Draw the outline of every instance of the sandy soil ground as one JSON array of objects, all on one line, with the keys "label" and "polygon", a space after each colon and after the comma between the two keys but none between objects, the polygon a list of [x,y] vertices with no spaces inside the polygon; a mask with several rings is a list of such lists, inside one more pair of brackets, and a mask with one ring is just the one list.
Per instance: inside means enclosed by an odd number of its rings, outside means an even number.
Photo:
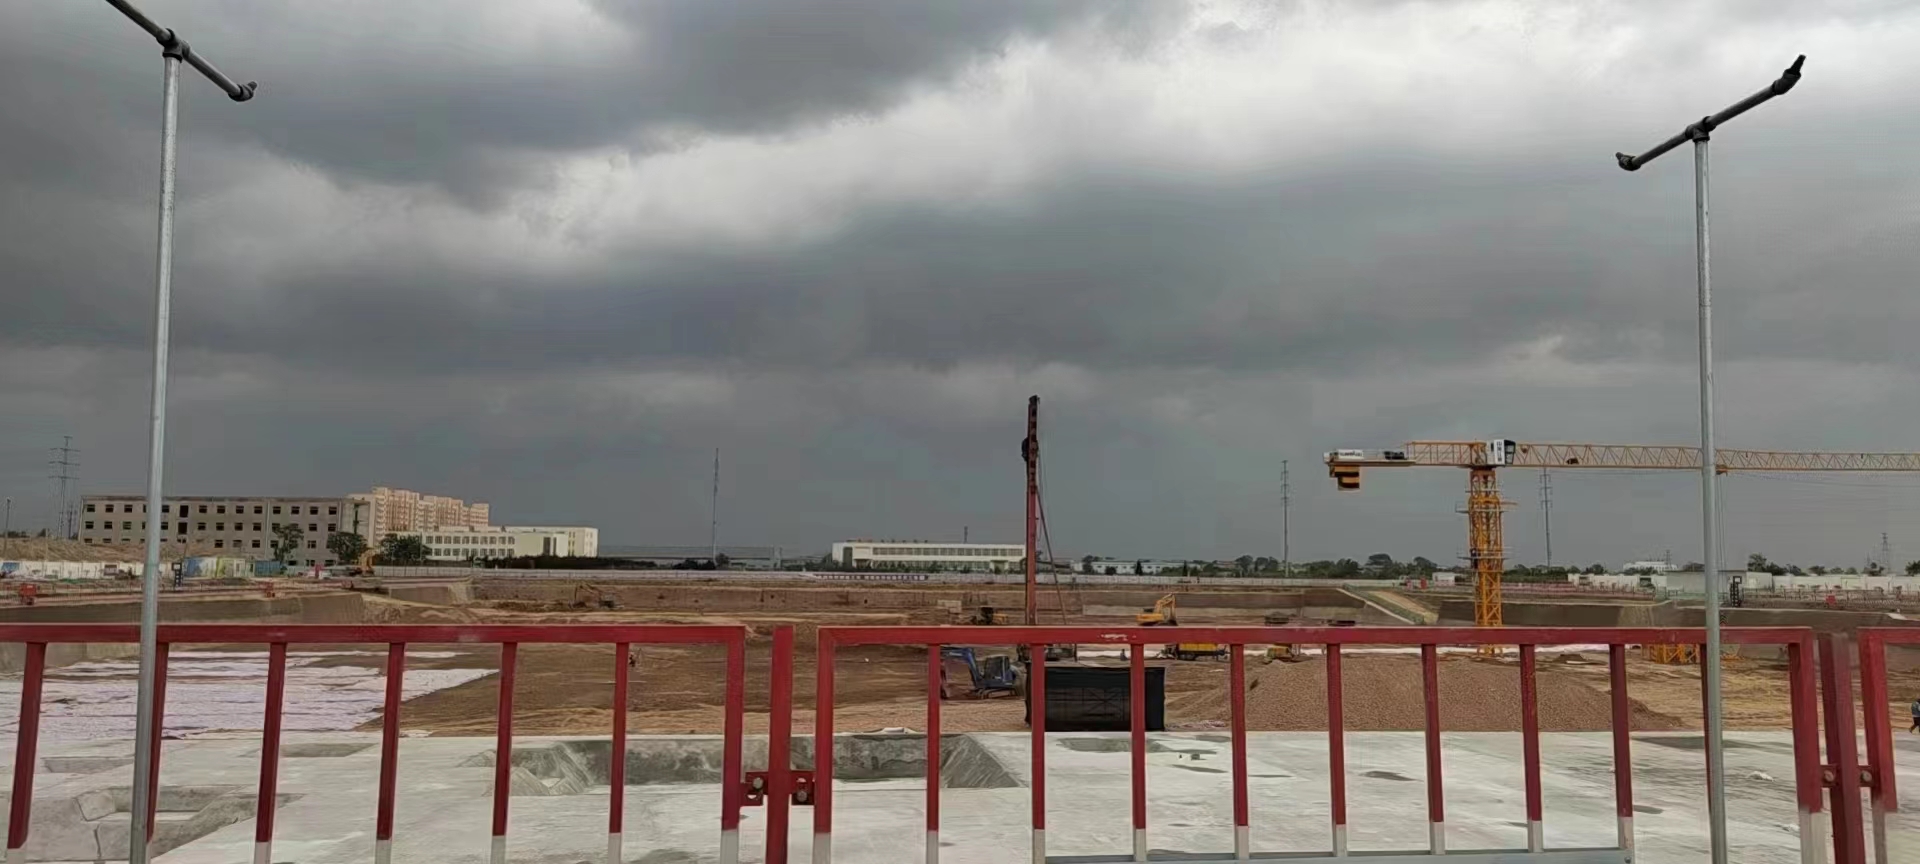
[{"label": "sandy soil ground", "polygon": [[[524,645],[519,650],[513,725],[517,734],[597,734],[610,729],[615,657],[611,646]],[[624,700],[632,733],[710,733],[721,729],[725,674],[724,652],[716,646],[641,646]],[[925,649],[876,646],[841,650],[836,663],[836,729],[847,731],[925,727]],[[1519,727],[1518,660],[1445,654],[1440,665],[1443,728],[1453,730],[1515,730]],[[1343,677],[1347,728],[1357,730],[1417,730],[1423,724],[1418,658],[1392,655],[1346,657]],[[744,621],[756,628],[747,655],[746,726],[751,734],[767,730],[769,632],[779,623],[797,626],[794,694],[796,732],[811,732],[816,675],[811,630],[820,624],[905,623],[900,615],[831,614]],[[1318,657],[1294,664],[1247,660],[1249,729],[1314,730],[1326,728],[1325,666]],[[1611,721],[1605,655],[1541,652],[1538,675],[1542,728],[1549,731],[1605,730]],[[1628,666],[1635,729],[1698,729],[1702,725],[1699,667],[1653,664],[1634,658]],[[1789,729],[1788,680],[1784,661],[1729,660],[1724,681],[1728,729]],[[499,677],[492,675],[412,700],[403,708],[401,728],[442,734],[483,735],[494,732]],[[596,622],[720,623],[722,619],[627,612],[540,612],[525,608],[447,607],[382,600],[375,605],[380,620],[428,622]],[[1172,729],[1224,728],[1228,720],[1227,663],[1154,661],[1166,667],[1167,720]],[[942,725],[946,731],[1016,731],[1024,728],[1020,700],[1005,698],[943,702]],[[443,668],[498,668],[497,646],[418,646],[456,655],[425,661]],[[1890,713],[1905,729],[1905,703],[1920,690],[1920,670],[1893,670]],[[330,661],[345,664],[379,662],[361,656]],[[1118,657],[1082,661],[1119,666]]]}]

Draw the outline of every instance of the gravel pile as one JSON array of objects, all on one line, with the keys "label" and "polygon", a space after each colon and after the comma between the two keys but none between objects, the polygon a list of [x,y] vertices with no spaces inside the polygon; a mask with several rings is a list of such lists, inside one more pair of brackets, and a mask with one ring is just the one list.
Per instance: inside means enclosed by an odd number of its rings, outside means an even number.
[{"label": "gravel pile", "polygon": [[[1424,728],[1424,699],[1418,658],[1396,656],[1346,656],[1342,661],[1345,728],[1358,731],[1419,730]],[[1441,728],[1445,731],[1518,731],[1521,722],[1518,659],[1501,661],[1443,656],[1439,663]],[[1323,730],[1327,728],[1326,667],[1323,657],[1296,663],[1248,663],[1246,711],[1250,731]],[[1553,661],[1543,655],[1537,673],[1539,720],[1542,731],[1603,731],[1610,728],[1611,704],[1609,693],[1555,669]],[[1169,705],[1170,712],[1182,722],[1226,719],[1229,711],[1226,693],[1214,690],[1183,694]],[[1630,710],[1633,730],[1664,730],[1686,728],[1674,718],[1650,710],[1636,701]]]}]

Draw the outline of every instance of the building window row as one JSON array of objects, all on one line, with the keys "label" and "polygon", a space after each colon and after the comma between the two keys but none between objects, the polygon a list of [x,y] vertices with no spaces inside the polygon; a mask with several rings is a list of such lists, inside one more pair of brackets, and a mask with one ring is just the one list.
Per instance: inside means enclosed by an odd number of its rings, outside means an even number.
[{"label": "building window row", "polygon": [[[229,505],[212,505],[201,504],[194,506],[199,514],[207,514],[211,506],[215,515],[227,515]],[[87,503],[84,511],[90,513],[99,512],[96,507],[104,507],[104,512],[111,513],[116,512],[116,505],[112,503],[101,505]],[[301,515],[303,505],[291,505],[284,507],[291,515]],[[319,505],[305,505],[306,515],[321,515]],[[238,515],[247,513],[247,505],[231,505],[233,514]],[[119,511],[130,514],[134,512],[134,504],[119,504]],[[338,516],[338,505],[326,506],[326,513],[330,516]],[[255,515],[263,515],[263,505],[251,505],[251,513]],[[272,505],[271,510],[272,514],[279,515],[283,513],[283,505]],[[172,513],[173,504],[162,504],[161,513]],[[189,513],[190,505],[180,504],[180,514]],[[141,503],[139,512],[147,512],[147,505]]]},{"label": "building window row", "polygon": [[1024,550],[1018,547],[984,548],[952,547],[876,547],[872,553],[874,557],[906,557],[923,558],[932,557],[949,558],[953,557],[980,558],[1007,557],[1016,558],[1024,556]]}]

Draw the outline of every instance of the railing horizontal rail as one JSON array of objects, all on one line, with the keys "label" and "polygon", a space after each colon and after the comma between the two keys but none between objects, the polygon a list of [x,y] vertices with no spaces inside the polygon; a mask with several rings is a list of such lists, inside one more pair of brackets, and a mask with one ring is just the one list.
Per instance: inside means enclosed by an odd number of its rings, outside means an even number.
[{"label": "railing horizontal rail", "polygon": [[[724,643],[743,634],[740,626],[702,625],[595,624],[591,625],[455,624],[437,625],[383,624],[161,624],[158,629],[158,641],[176,644],[252,643],[285,642],[291,644],[446,644],[511,642],[557,644],[640,642],[655,644]],[[0,643],[137,643],[138,625],[118,624],[0,623]]]},{"label": "railing horizontal rail", "polygon": [[[719,854],[721,864],[738,862],[741,811],[746,794],[744,787],[745,626],[614,624],[460,624],[438,625],[384,624],[162,624],[157,631],[156,683],[148,813],[128,816],[145,819],[152,838],[166,695],[166,663],[172,646],[188,644],[265,644],[268,649],[253,861],[260,864],[271,862],[289,645],[387,644],[378,787],[374,818],[374,861],[379,864],[391,861],[397,786],[398,748],[406,649],[409,645],[499,645],[501,650],[496,720],[489,859],[494,864],[507,862],[506,838],[512,783],[514,682],[519,646],[527,644],[604,644],[613,648],[612,753],[625,752],[629,645],[712,644],[726,650]],[[139,642],[136,624],[0,623],[0,643],[26,643],[7,837],[7,862],[25,860],[32,821],[32,798],[48,644]],[[620,862],[625,784],[615,778],[609,797],[608,862]],[[613,758],[613,776],[617,779],[624,760]]]},{"label": "railing horizontal rail", "polygon": [[[1148,839],[1145,646],[1209,644],[1229,657],[1231,781],[1233,785],[1233,851],[1204,859],[1245,861],[1268,856],[1250,849],[1244,655],[1246,647],[1263,644],[1326,645],[1328,751],[1332,859],[1369,859],[1377,853],[1348,850],[1345,745],[1341,679],[1342,646],[1417,646],[1422,680],[1429,844],[1424,854],[1392,853],[1407,861],[1460,859],[1464,852],[1448,850],[1441,754],[1439,646],[1518,646],[1522,750],[1520,786],[1524,791],[1526,847],[1489,853],[1487,859],[1506,862],[1589,861],[1631,862],[1634,855],[1630,701],[1626,688],[1626,646],[1634,644],[1703,644],[1703,628],[1159,626],[1145,627],[1033,626],[827,626],[817,629],[815,753],[833,753],[835,660],[839,647],[884,644],[928,646],[927,726],[939,729],[939,645],[1014,645],[1024,647],[1032,766],[1029,777],[1031,862],[1047,863],[1046,734],[1047,647],[1057,645],[1126,647],[1133,861],[1154,861]],[[1604,645],[1608,653],[1617,844],[1603,849],[1546,848],[1544,818],[1537,648],[1562,645]],[[1722,641],[1731,645],[1775,645],[1785,647],[1789,669],[1789,706],[1793,719],[1792,746],[1802,861],[1820,862],[1822,800],[1813,630],[1803,627],[1742,627],[1722,629]],[[832,760],[818,760],[813,772],[813,864],[831,864],[834,804]],[[940,768],[936,743],[928,742],[925,864],[939,862]]]},{"label": "railing horizontal rail", "polygon": [[[818,638],[840,645],[881,644],[927,644],[929,640],[953,644],[1162,644],[1170,641],[1257,644],[1267,643],[1422,646],[1633,644],[1699,644],[1705,641],[1705,629],[1681,627],[1626,628],[1510,627],[1497,628],[1396,626],[1392,627],[1200,626],[1183,625],[1176,627],[961,626],[832,626],[818,628]],[[1723,643],[1746,645],[1786,645],[1811,641],[1811,631],[1803,627],[1731,627],[1723,629]]]}]

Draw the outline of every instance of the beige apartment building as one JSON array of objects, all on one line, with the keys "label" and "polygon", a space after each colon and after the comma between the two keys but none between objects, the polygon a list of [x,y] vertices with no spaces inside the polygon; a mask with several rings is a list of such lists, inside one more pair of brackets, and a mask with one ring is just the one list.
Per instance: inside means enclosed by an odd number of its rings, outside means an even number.
[{"label": "beige apartment building", "polygon": [[[162,537],[167,544],[210,545],[217,553],[263,560],[273,558],[274,531],[287,522],[298,526],[303,534],[299,544],[286,559],[291,566],[326,566],[340,563],[327,547],[329,537],[336,532],[353,530],[353,500],[339,498],[289,497],[175,496],[167,498],[161,507]],[[138,545],[145,541],[149,513],[144,495],[84,495],[79,520],[79,535],[82,543]]]},{"label": "beige apartment building", "polygon": [[478,502],[469,505],[461,499],[434,495],[425,495],[409,490],[375,486],[370,492],[355,493],[347,497],[361,505],[359,509],[366,529],[362,534],[373,544],[390,534],[402,534],[449,527],[468,528],[484,528],[490,525],[490,505]]}]

